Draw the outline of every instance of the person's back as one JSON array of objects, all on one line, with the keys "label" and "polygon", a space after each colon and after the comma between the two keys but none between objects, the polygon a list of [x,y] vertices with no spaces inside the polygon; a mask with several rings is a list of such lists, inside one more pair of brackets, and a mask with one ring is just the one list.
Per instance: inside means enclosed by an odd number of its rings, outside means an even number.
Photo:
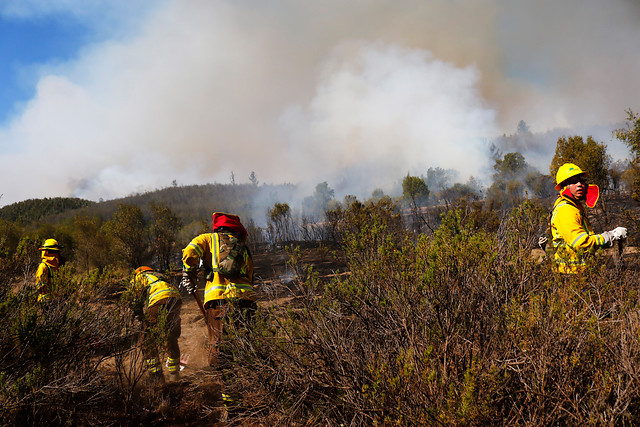
[{"label": "person's back", "polygon": [[[204,307],[209,337],[209,364],[213,367],[218,367],[219,344],[223,331],[223,320],[232,306],[239,316],[237,320],[244,323],[248,322],[257,308],[253,282],[253,263],[251,255],[246,245],[247,233],[238,216],[216,211],[213,215],[213,232],[196,236],[183,250],[183,279],[182,286],[191,294],[196,293],[197,279],[197,268],[201,260],[205,273],[206,282],[205,289]],[[239,240],[237,247],[232,243],[233,239]],[[229,266],[237,261],[237,267]],[[230,255],[237,260],[229,260]],[[235,270],[231,274],[228,270]]]},{"label": "person's back", "polygon": [[165,280],[163,276],[148,266],[141,266],[135,270],[131,285],[135,294],[142,294],[146,296],[146,314],[139,312],[145,324],[143,340],[143,348],[148,370],[153,381],[164,383],[164,377],[158,349],[154,336],[150,330],[156,328],[161,317],[165,318],[164,324],[166,331],[167,366],[169,373],[176,379],[180,371],[180,349],[178,341],[181,334],[181,320],[180,316],[182,301],[178,290]]}]

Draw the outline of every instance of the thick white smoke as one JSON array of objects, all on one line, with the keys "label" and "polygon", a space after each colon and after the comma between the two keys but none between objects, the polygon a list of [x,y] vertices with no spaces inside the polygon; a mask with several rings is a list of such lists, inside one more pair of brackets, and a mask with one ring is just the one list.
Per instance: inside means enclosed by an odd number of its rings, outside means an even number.
[{"label": "thick white smoke", "polygon": [[[60,65],[42,64],[35,97],[0,127],[0,206],[33,197],[73,196],[108,199],[172,184],[228,182],[232,172],[237,182],[247,182],[252,170],[262,183],[307,182],[310,188],[325,180],[338,194],[366,194],[376,187],[388,187],[408,173],[423,174],[429,166],[458,169],[463,175],[481,175],[490,161],[483,150],[494,135],[513,132],[518,121],[524,119],[535,133],[559,127],[611,123],[624,119],[626,107],[640,110],[640,44],[639,5],[628,1],[569,0],[565,2],[510,0],[427,0],[350,2],[282,0],[277,2],[242,1],[168,0],[145,3],[145,13],[135,14],[125,7],[109,8],[110,1],[90,3],[104,8],[108,23],[99,27],[105,41],[84,47],[75,60]],[[11,1],[0,7],[5,15],[33,16],[66,10],[72,18],[99,24],[100,14],[79,0],[58,1],[55,10],[36,0]]]},{"label": "thick white smoke", "polygon": [[485,105],[476,87],[480,75],[473,66],[462,69],[437,59],[429,51],[405,49],[394,45],[358,44],[341,48],[329,59],[316,93],[308,108],[292,107],[282,116],[282,123],[292,150],[288,163],[302,175],[313,165],[318,165],[324,176],[346,187],[339,190],[344,193],[368,196],[375,187],[389,190],[393,183],[408,173],[416,175],[423,174],[428,167],[450,168],[462,171],[467,175],[479,175],[488,165],[486,137],[495,134],[495,113]]}]

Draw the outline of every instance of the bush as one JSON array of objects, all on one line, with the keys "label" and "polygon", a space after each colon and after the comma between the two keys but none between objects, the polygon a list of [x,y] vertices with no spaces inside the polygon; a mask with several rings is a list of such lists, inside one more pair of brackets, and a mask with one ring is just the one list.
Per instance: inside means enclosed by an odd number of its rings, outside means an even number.
[{"label": "bush", "polygon": [[90,285],[73,280],[74,273],[71,268],[62,267],[57,282],[60,294],[47,305],[38,304],[36,291],[30,287],[6,293],[0,306],[0,398],[0,416],[6,423],[19,424],[29,424],[77,422],[77,412],[95,409],[97,404],[106,400],[114,388],[108,386],[98,370],[101,363],[111,354],[115,340],[119,333],[119,328],[107,306],[96,306],[95,300],[84,295],[79,290]]},{"label": "bush", "polygon": [[[295,298],[286,310],[261,311],[253,329],[235,334],[230,342],[236,363],[232,388],[243,391],[247,413],[289,425],[303,419],[309,425],[472,425],[493,423],[531,425],[637,424],[639,403],[637,366],[640,359],[638,304],[633,283],[637,283],[637,271],[631,268],[603,268],[603,257],[592,257],[587,274],[567,278],[553,273],[547,260],[538,264],[528,254],[545,222],[546,210],[526,201],[503,219],[495,232],[478,228],[473,212],[460,208],[446,213],[438,230],[430,237],[422,235],[417,241],[397,233],[377,210],[367,210],[366,221],[338,222],[346,231],[343,246],[352,273],[323,283],[311,270],[291,288]],[[363,218],[364,206],[354,202],[341,218]]]}]

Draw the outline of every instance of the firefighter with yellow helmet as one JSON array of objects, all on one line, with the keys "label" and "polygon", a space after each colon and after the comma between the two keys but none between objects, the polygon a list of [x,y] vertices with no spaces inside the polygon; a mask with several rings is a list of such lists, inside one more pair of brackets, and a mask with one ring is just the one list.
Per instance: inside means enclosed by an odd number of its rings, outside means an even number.
[{"label": "firefighter with yellow helmet", "polygon": [[50,238],[45,240],[43,244],[38,248],[41,252],[41,262],[38,267],[36,273],[36,287],[38,294],[38,302],[44,303],[50,301],[53,293],[55,295],[58,269],[64,264],[65,260],[60,251],[63,247],[57,240]]},{"label": "firefighter with yellow helmet", "polygon": [[179,291],[164,279],[163,275],[146,266],[141,266],[134,271],[134,276],[131,282],[131,289],[134,295],[143,297],[146,308],[146,313],[135,313],[139,316],[144,315],[145,323],[143,342],[143,352],[151,378],[160,383],[164,382],[161,359],[159,358],[158,343],[151,332],[158,325],[160,316],[166,316],[166,323],[167,337],[166,348],[168,355],[166,364],[169,373],[174,379],[178,377],[180,370],[180,350],[178,339],[181,334],[181,319],[180,315],[182,303]]},{"label": "firefighter with yellow helmet", "polygon": [[588,219],[583,203],[590,208],[594,207],[599,197],[599,189],[597,185],[589,185],[587,179],[587,173],[578,166],[572,163],[565,163],[558,170],[556,174],[556,190],[560,192],[551,213],[551,230],[553,247],[555,252],[554,258],[557,271],[561,273],[573,274],[582,271],[585,265],[584,254],[590,250],[601,248],[609,248],[617,241],[627,239],[627,229],[623,227],[617,227],[610,231],[606,231],[600,234],[595,233]]}]

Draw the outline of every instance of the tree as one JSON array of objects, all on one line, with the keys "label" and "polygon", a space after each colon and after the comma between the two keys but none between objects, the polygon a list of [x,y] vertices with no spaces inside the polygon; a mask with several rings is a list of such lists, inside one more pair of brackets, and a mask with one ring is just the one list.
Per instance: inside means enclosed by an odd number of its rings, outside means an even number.
[{"label": "tree", "polygon": [[268,229],[273,241],[280,243],[290,241],[294,239],[293,226],[293,222],[291,216],[291,210],[289,205],[285,203],[275,203],[273,208],[268,210]]},{"label": "tree", "polygon": [[556,194],[555,189],[555,183],[553,178],[548,175],[539,173],[538,171],[530,170],[524,177],[524,182],[527,188],[531,190],[536,197],[540,198],[544,198],[553,196]]},{"label": "tree", "polygon": [[165,270],[169,269],[172,255],[176,252],[175,247],[178,233],[182,225],[182,220],[176,216],[170,208],[163,203],[157,204],[152,203],[151,208],[153,216],[153,221],[151,229],[155,254],[158,258],[159,268]]},{"label": "tree", "polygon": [[108,236],[114,240],[114,245],[120,256],[124,261],[128,267],[134,268],[140,266],[145,258],[146,252],[148,248],[148,240],[143,213],[139,207],[132,205],[121,203],[111,219],[103,225],[104,230]]},{"label": "tree", "polygon": [[327,182],[323,182],[316,185],[315,190],[313,196],[307,197],[303,200],[303,205],[306,211],[310,213],[320,214],[324,214],[328,205],[330,201],[334,199],[334,190],[329,187]]},{"label": "tree", "polygon": [[531,133],[530,130],[529,126],[527,124],[524,120],[520,120],[518,123],[517,128],[517,133],[520,134],[526,134]]},{"label": "tree", "polygon": [[20,230],[17,224],[13,222],[4,220],[0,218],[0,258],[6,257],[13,253],[20,239]]},{"label": "tree", "polygon": [[573,163],[577,165],[588,174],[590,182],[597,185],[602,189],[608,188],[609,180],[609,170],[611,162],[611,158],[606,152],[606,145],[596,142],[590,135],[585,142],[581,136],[561,137],[557,142],[556,150],[549,169],[551,176],[555,179],[556,174],[560,166],[565,163]]},{"label": "tree", "polygon": [[429,189],[424,179],[416,176],[411,176],[408,174],[403,180],[402,184],[403,196],[406,199],[414,206],[417,206],[418,203],[426,201],[428,197],[429,193]]},{"label": "tree", "polygon": [[633,172],[633,164],[627,159],[623,160],[619,160],[612,164],[609,171],[611,186],[614,191],[619,191],[621,187],[626,186],[630,189],[633,189],[633,177],[628,183],[626,179],[630,178],[629,173],[631,171],[631,175],[635,175]]},{"label": "tree", "polygon": [[470,183],[462,184],[464,183],[456,183],[454,185],[439,192],[439,198],[445,200],[449,205],[456,201],[462,199],[469,201],[474,201],[480,199],[480,195],[477,189]]},{"label": "tree", "polygon": [[253,170],[250,174],[249,179],[252,185],[257,186],[259,182],[256,175],[254,171]]},{"label": "tree", "polygon": [[493,176],[494,181],[487,191],[487,204],[493,209],[507,208],[516,205],[524,197],[525,193],[524,178],[527,172],[531,169],[522,154],[518,152],[512,152],[504,155],[505,156],[495,158],[494,168],[495,172]]},{"label": "tree", "polygon": [[73,238],[75,243],[74,256],[76,263],[87,272],[93,268],[104,268],[109,262],[108,246],[109,248],[108,240],[101,228],[103,222],[97,217],[91,217],[87,215],[76,215],[73,220]]},{"label": "tree", "polygon": [[493,176],[497,179],[513,180],[524,174],[529,168],[529,166],[525,160],[524,156],[518,152],[511,153],[508,153],[504,155],[503,159],[496,159],[494,166],[494,170],[496,170],[496,175]]},{"label": "tree", "polygon": [[615,136],[629,147],[633,157],[630,163],[630,177],[626,178],[631,182],[633,199],[640,202],[640,114],[636,115],[630,108],[627,112],[627,124],[626,129],[617,129],[615,132]]},{"label": "tree", "polygon": [[635,159],[640,159],[640,114],[635,114],[630,108],[627,112],[627,125],[626,129],[617,129],[615,132],[615,136],[620,140],[626,143],[626,144],[630,149]]},{"label": "tree", "polygon": [[430,167],[427,171],[426,178],[426,183],[428,188],[437,191],[443,190],[450,186],[450,184],[455,178],[457,174],[456,170],[450,169],[446,170],[442,168],[438,167],[434,168]]},{"label": "tree", "polygon": [[419,214],[419,204],[427,201],[429,194],[429,189],[424,179],[419,177],[411,176],[408,173],[402,182],[403,198],[409,202],[411,209],[413,220],[414,230],[419,231],[421,224]]}]

